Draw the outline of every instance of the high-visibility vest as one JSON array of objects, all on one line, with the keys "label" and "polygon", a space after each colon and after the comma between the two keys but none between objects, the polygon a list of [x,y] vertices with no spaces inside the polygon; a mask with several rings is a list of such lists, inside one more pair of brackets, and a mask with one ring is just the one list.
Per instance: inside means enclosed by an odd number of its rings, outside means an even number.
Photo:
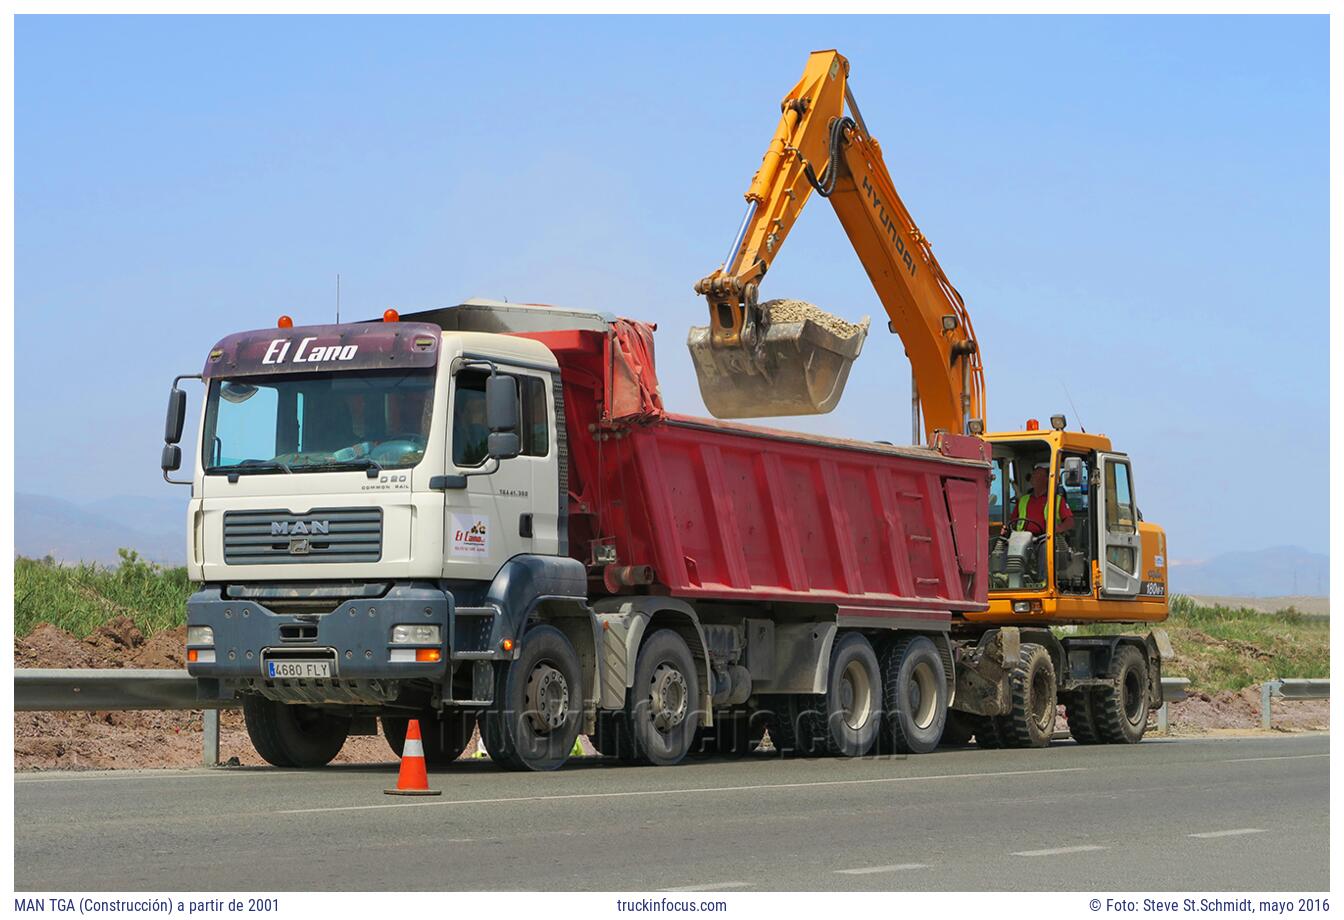
[{"label": "high-visibility vest", "polygon": [[[1030,500],[1033,496],[1029,493],[1019,497],[1016,518],[1016,525],[1015,529],[1019,531],[1025,529],[1027,520],[1027,507]],[[1056,517],[1059,517],[1062,495],[1056,492]]]}]

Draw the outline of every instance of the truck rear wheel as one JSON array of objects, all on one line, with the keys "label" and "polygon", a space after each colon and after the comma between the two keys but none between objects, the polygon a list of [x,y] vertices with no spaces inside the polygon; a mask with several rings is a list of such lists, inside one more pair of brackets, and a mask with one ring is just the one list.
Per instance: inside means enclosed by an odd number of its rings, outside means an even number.
[{"label": "truck rear wheel", "polygon": [[1022,748],[1041,748],[1049,745],[1053,735],[1058,706],[1056,677],[1053,662],[1046,647],[1037,644],[1025,643],[1020,646],[1019,665],[1010,673],[1011,710],[998,719],[999,737],[1005,747]]},{"label": "truck rear wheel", "polygon": [[865,756],[875,747],[882,720],[882,675],[878,660],[867,637],[852,631],[839,637],[833,646],[824,704],[823,742],[828,753],[852,757]]},{"label": "truck rear wheel", "polygon": [[[444,709],[442,715],[427,709],[418,715],[426,764],[430,768],[445,766],[457,760],[470,742],[476,725],[476,713],[454,708]],[[383,716],[381,720],[384,735],[390,748],[398,757],[402,756],[409,717]]]},{"label": "truck rear wheel", "polygon": [[634,682],[628,693],[626,712],[631,736],[636,752],[641,759],[658,766],[669,766],[680,762],[689,751],[700,720],[698,709],[699,687],[695,661],[684,639],[672,629],[660,629],[644,640],[637,655]]},{"label": "truck rear wheel", "polygon": [[253,694],[244,696],[243,707],[245,723],[251,741],[258,754],[269,763],[277,767],[308,768],[324,766],[338,754],[348,736],[350,721],[313,706],[283,703]]},{"label": "truck rear wheel", "polygon": [[928,753],[936,748],[942,735],[947,715],[948,695],[945,669],[939,652],[932,640],[925,636],[903,636],[892,642],[885,651],[881,668],[885,698],[884,732],[888,734],[891,749],[897,753]]},{"label": "truck rear wheel", "polygon": [[561,631],[551,625],[535,625],[524,636],[519,658],[497,667],[495,701],[481,720],[487,751],[494,761],[507,769],[541,771],[557,770],[567,760],[579,734],[583,689],[581,664],[573,646]]},{"label": "truck rear wheel", "polygon": [[1108,674],[1111,684],[1095,690],[1093,704],[1098,738],[1104,743],[1131,744],[1141,740],[1146,730],[1148,713],[1148,664],[1142,653],[1132,645],[1121,645],[1116,648]]}]

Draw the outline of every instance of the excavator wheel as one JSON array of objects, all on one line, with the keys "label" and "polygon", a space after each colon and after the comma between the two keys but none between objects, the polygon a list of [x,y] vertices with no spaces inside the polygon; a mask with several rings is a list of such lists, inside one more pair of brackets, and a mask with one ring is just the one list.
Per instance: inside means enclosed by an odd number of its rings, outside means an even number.
[{"label": "excavator wheel", "polygon": [[1076,743],[1083,745],[1100,744],[1100,739],[1097,733],[1094,709],[1094,694],[1091,688],[1083,687],[1061,694],[1061,701],[1065,707],[1068,726],[1071,736]]},{"label": "excavator wheel", "polygon": [[997,718],[998,735],[1003,747],[1022,748],[1041,748],[1049,745],[1053,734],[1058,710],[1056,677],[1053,662],[1046,647],[1037,644],[1025,643],[1020,646],[1019,664],[1010,674],[1011,700],[1011,711]]},{"label": "excavator wheel", "polygon": [[1093,701],[1098,739],[1105,743],[1116,744],[1133,744],[1141,740],[1146,730],[1148,713],[1148,664],[1142,653],[1132,645],[1121,645],[1116,648],[1107,677],[1112,683],[1095,691],[1096,695]]}]

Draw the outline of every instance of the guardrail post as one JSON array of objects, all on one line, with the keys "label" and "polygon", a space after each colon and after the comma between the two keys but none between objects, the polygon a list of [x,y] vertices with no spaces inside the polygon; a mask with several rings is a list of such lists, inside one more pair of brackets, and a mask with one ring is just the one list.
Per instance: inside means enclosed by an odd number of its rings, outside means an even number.
[{"label": "guardrail post", "polygon": [[1271,729],[1272,717],[1272,698],[1278,689],[1279,681],[1266,681],[1262,683],[1261,694],[1261,729],[1266,730]]},{"label": "guardrail post", "polygon": [[210,767],[218,766],[220,760],[219,756],[220,748],[220,715],[218,709],[205,709],[203,713],[203,762],[205,766]]},{"label": "guardrail post", "polygon": [[1169,733],[1169,717],[1168,704],[1165,700],[1158,710],[1157,717],[1157,726],[1160,733]]}]

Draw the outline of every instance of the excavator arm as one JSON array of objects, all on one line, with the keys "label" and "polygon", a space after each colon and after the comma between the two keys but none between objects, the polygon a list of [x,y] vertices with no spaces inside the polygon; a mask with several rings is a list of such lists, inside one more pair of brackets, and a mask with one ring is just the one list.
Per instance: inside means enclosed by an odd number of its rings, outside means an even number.
[{"label": "excavator arm", "polygon": [[802,79],[784,99],[780,123],[747,193],[747,211],[724,265],[695,286],[709,300],[710,326],[692,329],[689,343],[706,404],[717,417],[752,417],[828,412],[837,404],[851,365],[862,347],[867,321],[845,336],[846,324],[821,315],[777,324],[758,296],[758,287],[813,190],[830,201],[889,317],[889,330],[899,335],[909,358],[928,440],[936,430],[978,433],[984,429],[984,381],[979,349],[967,310],[894,188],[876,140],[870,136],[847,85],[849,62],[834,50],[812,53]]}]

